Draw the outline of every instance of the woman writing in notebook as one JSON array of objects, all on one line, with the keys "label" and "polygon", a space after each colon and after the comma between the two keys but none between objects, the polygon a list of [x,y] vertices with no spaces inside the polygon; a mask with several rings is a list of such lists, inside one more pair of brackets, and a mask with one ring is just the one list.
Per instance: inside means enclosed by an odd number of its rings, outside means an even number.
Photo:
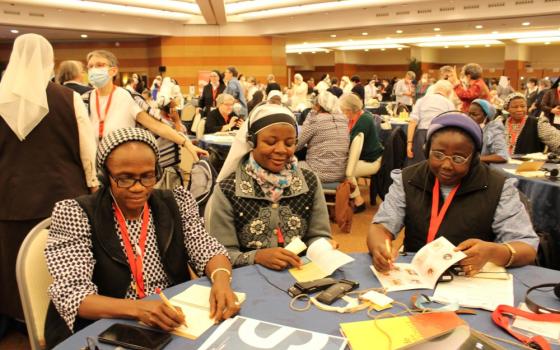
[{"label": "woman writing in notebook", "polygon": [[153,190],[162,173],[158,166],[159,153],[155,138],[148,132],[138,127],[114,130],[100,142],[97,157],[97,166],[103,175],[102,188],[94,194],[58,202],[54,209],[45,252],[48,268],[53,280],[48,290],[51,301],[45,326],[47,345],[51,347],[99,318],[121,318],[136,319],[148,325],[170,331],[185,322],[185,317],[179,308],[173,311],[160,300],[144,300],[158,289],[164,289],[189,280],[189,262],[199,276],[206,274],[212,282],[210,301],[211,311],[210,317],[218,321],[232,316],[240,309],[230,286],[231,268],[226,249],[214,238],[208,235],[202,225],[195,200],[184,188],[178,187],[171,191]]},{"label": "woman writing in notebook", "polygon": [[501,266],[520,266],[532,263],[535,258],[539,240],[514,185],[516,180],[497,173],[479,160],[483,137],[479,125],[467,116],[459,112],[449,112],[434,118],[427,132],[426,153],[427,160],[402,170],[394,170],[391,175],[393,182],[385,199],[374,218],[367,239],[367,244],[375,266],[380,271],[388,271],[397,251],[387,252],[386,241],[395,238],[402,228],[406,227],[404,242],[405,251],[415,252],[437,237],[444,236],[468,256],[459,263],[468,275],[474,275],[489,261]]},{"label": "woman writing in notebook", "polygon": [[238,133],[222,169],[218,177],[218,181],[207,209],[206,222],[207,227],[228,250],[230,258],[234,267],[242,266],[256,263],[272,269],[281,270],[291,266],[300,266],[301,262],[298,256],[282,247],[298,236],[308,245],[315,240],[322,237],[330,239],[330,227],[326,204],[320,182],[316,175],[309,170],[300,168],[294,155],[297,141],[297,126],[295,118],[288,108],[273,104],[265,104],[255,108],[247,121]]}]

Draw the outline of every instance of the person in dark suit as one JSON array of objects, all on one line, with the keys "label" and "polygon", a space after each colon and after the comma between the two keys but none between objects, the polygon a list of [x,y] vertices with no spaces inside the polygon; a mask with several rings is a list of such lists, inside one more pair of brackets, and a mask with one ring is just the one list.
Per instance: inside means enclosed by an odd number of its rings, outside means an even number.
[{"label": "person in dark suit", "polygon": [[558,129],[560,129],[560,121],[559,123],[560,115],[560,78],[557,79],[552,88],[545,92],[543,96],[541,105],[541,109],[549,119],[550,123]]},{"label": "person in dark suit", "polygon": [[93,87],[84,84],[83,80],[84,70],[84,66],[82,62],[73,60],[68,60],[60,63],[57,76],[56,77],[56,81],[61,84],[75,91],[81,95],[93,89]]},{"label": "person in dark suit", "polygon": [[203,89],[201,97],[199,101],[199,107],[201,111],[201,115],[203,118],[208,116],[211,110],[216,109],[216,100],[217,96],[224,92],[225,86],[223,80],[219,71],[213,70],[210,74],[209,82]]},{"label": "person in dark suit", "polygon": [[338,98],[339,97],[343,94],[343,90],[338,86],[338,80],[336,77],[332,77],[334,78],[331,78],[331,86],[326,90],[330,92]]},{"label": "person in dark suit", "polygon": [[362,84],[361,83],[360,77],[356,75],[355,75],[351,77],[351,81],[354,83],[354,87],[352,89],[352,93],[356,94],[362,101],[365,105],[365,90]]}]

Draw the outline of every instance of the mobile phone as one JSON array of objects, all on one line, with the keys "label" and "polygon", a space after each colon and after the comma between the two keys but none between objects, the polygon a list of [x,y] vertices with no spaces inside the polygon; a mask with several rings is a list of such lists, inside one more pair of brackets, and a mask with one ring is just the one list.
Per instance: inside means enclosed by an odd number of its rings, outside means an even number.
[{"label": "mobile phone", "polygon": [[104,343],[121,346],[127,348],[137,350],[158,350],[162,349],[173,339],[169,333],[127,324],[117,323],[109,327],[98,336],[98,340]]}]

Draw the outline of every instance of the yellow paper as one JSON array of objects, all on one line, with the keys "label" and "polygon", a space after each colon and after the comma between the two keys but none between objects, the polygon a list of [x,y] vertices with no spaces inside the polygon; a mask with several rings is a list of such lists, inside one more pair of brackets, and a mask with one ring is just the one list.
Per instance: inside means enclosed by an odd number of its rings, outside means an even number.
[{"label": "yellow paper", "polygon": [[293,268],[289,269],[289,271],[295,279],[299,282],[305,282],[323,278],[327,276],[323,270],[321,270],[319,266],[315,262],[310,261],[310,262],[302,266],[301,269]]},{"label": "yellow paper", "polygon": [[391,349],[398,349],[410,344],[413,344],[423,339],[422,335],[418,331],[412,324],[408,317],[396,317],[392,318],[383,319],[382,322],[378,321],[367,321],[347,323],[342,323],[341,326],[342,331],[349,341],[351,346],[352,350],[371,350],[374,343],[376,349],[389,349],[389,339],[376,327],[375,322],[386,332],[390,333],[392,344]]},{"label": "yellow paper", "polygon": [[383,307],[378,305],[374,303],[371,303],[371,307],[378,312],[392,308],[393,306],[392,304],[388,304],[384,306]]}]

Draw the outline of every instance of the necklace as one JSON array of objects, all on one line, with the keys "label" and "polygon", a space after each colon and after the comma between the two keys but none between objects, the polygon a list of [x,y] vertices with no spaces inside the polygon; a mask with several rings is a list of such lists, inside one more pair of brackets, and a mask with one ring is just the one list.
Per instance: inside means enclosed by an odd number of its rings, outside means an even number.
[{"label": "necklace", "polygon": [[508,127],[507,129],[508,145],[508,151],[510,155],[514,154],[517,142],[520,134],[525,124],[527,118],[526,116],[519,122],[512,122],[511,118],[508,119],[506,123]]}]

